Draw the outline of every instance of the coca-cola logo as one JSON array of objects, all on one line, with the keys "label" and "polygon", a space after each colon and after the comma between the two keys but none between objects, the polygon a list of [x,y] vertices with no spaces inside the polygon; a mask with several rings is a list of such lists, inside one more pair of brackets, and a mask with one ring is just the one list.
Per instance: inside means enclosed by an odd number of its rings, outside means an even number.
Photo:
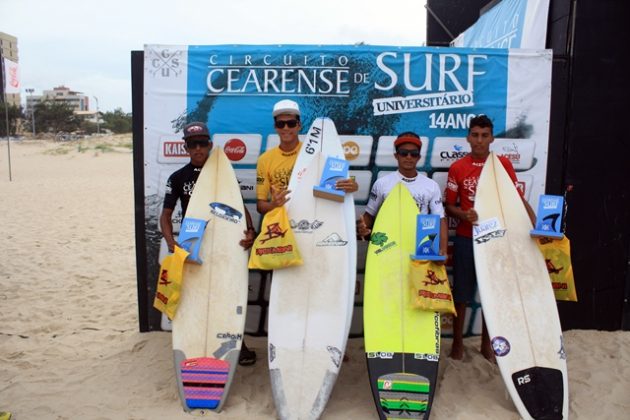
[{"label": "coca-cola logo", "polygon": [[238,138],[234,138],[227,141],[224,146],[224,151],[228,158],[232,161],[237,161],[242,160],[246,153],[246,146],[244,142]]}]

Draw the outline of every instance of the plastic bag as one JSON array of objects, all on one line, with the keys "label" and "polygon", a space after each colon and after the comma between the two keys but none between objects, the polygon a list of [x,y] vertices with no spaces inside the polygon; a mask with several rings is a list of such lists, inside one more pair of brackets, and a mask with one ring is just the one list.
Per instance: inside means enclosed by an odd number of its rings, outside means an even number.
[{"label": "plastic bag", "polygon": [[409,281],[411,287],[412,297],[412,306],[422,310],[456,314],[452,295],[446,271],[445,265],[437,263],[433,261],[417,260],[410,260]]},{"label": "plastic bag", "polygon": [[265,214],[261,227],[261,231],[253,244],[248,265],[248,268],[253,269],[273,270],[298,265],[302,265],[303,261],[299,252],[293,231],[290,226],[286,209],[282,206],[274,209]]},{"label": "plastic bag", "polygon": [[167,256],[163,259],[160,269],[156,293],[153,306],[160,311],[167,315],[168,318],[172,320],[175,315],[181,294],[181,289],[183,281],[183,267],[186,259],[189,254],[187,251],[175,245],[174,253]]},{"label": "plastic bag", "polygon": [[543,255],[549,274],[556,300],[561,301],[572,301],[577,302],[577,297],[571,261],[570,240],[565,236],[561,239],[551,239],[544,237],[537,238],[536,242]]}]

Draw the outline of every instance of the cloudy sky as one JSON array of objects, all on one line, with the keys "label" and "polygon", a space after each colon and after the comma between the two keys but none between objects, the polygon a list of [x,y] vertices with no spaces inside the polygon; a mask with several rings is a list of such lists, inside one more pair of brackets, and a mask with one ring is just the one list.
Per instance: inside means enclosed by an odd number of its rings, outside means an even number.
[{"label": "cloudy sky", "polygon": [[22,90],[29,88],[35,89],[35,94],[62,85],[89,96],[92,110],[96,108],[94,96],[98,98],[100,111],[112,111],[118,107],[131,113],[130,51],[143,49],[145,44],[210,45],[217,44],[353,44],[361,41],[374,45],[423,46],[426,39],[426,13],[424,0],[318,0],[311,2],[296,0],[232,0],[228,1],[208,0],[0,0],[0,31],[17,37]]}]

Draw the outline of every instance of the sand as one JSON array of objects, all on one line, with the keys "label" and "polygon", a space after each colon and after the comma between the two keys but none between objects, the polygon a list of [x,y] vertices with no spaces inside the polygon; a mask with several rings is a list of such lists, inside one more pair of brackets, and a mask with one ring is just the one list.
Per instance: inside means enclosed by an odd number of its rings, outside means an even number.
[{"label": "sand", "polygon": [[[6,141],[0,142],[0,224],[5,250],[0,263],[0,411],[11,411],[16,419],[186,419],[192,416],[183,412],[178,399],[172,363],[170,332],[139,333],[135,265],[133,181],[130,136],[97,137],[69,143],[28,140],[11,143],[12,179],[9,183]],[[630,412],[630,333],[574,330],[565,332],[565,346],[568,357],[570,417],[580,419],[626,419]],[[497,367],[478,354],[479,337],[466,338],[466,353],[463,361],[449,360],[450,339],[443,339],[439,383],[431,418],[436,419],[519,419],[505,389]],[[249,338],[248,345],[256,350],[260,359],[254,367],[239,367],[224,412],[207,416],[225,419],[275,419],[266,360],[266,338]],[[344,363],[323,419],[377,419],[367,378],[362,339],[351,339],[348,350],[350,361]]]}]

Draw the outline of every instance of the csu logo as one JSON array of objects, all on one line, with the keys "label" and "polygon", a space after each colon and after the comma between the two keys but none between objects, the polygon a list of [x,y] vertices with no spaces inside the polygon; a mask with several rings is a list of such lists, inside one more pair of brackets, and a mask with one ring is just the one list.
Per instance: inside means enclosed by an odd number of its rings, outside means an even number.
[{"label": "csu logo", "polygon": [[149,71],[153,77],[178,77],[183,71],[181,65],[182,51],[171,51],[167,48],[160,50],[151,49],[148,51],[149,55],[148,60],[150,67]]}]

